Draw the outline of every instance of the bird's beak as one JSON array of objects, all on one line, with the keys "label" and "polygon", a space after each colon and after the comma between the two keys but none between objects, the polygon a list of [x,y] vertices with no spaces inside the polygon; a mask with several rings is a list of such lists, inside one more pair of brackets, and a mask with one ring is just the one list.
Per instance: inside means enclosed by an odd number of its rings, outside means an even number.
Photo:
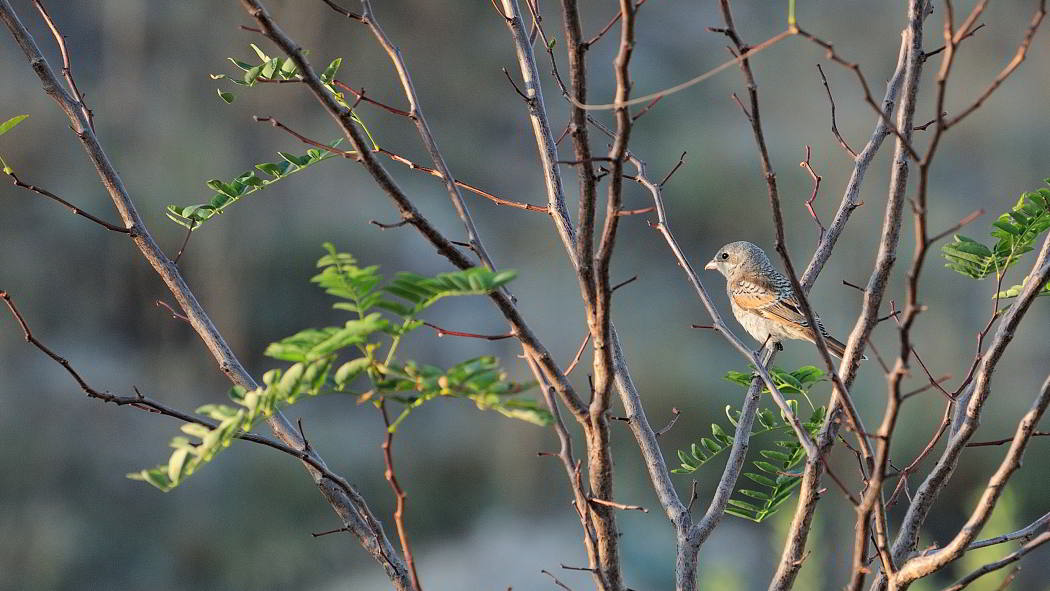
[{"label": "bird's beak", "polygon": [[707,263],[704,268],[707,270],[717,270],[717,265],[716,261],[713,259]]}]

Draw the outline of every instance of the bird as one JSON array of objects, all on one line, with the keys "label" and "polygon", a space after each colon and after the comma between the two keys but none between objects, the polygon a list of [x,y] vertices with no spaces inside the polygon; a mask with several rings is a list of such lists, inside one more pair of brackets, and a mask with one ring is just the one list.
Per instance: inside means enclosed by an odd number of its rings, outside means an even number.
[{"label": "bird", "polygon": [[[738,241],[724,245],[704,267],[708,270],[716,270],[726,277],[728,294],[734,316],[747,332],[764,345],[767,341],[771,341],[778,349],[782,348],[780,342],[785,339],[800,339],[816,343],[816,334],[807,320],[789,279],[776,270],[763,250],[752,242]],[[842,359],[845,349],[845,344],[831,336],[818,318],[814,314],[817,326],[831,354]]]}]

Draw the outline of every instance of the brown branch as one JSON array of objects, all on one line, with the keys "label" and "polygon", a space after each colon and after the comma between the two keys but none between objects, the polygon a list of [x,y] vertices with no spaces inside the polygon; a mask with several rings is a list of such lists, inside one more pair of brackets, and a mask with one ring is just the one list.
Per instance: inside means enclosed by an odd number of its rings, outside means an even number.
[{"label": "brown branch", "polygon": [[397,478],[392,455],[392,447],[394,432],[390,429],[391,425],[385,404],[385,398],[379,402],[379,409],[385,428],[384,439],[381,445],[385,467],[384,476],[396,497],[396,504],[393,516],[401,545],[404,558],[411,578],[413,589],[417,591],[422,591],[405,524],[405,515],[406,495]]},{"label": "brown branch", "polygon": [[821,78],[822,83],[824,87],[830,104],[831,114],[831,130],[841,147],[855,160],[857,159],[857,153],[850,147],[837,128],[836,117],[836,109],[835,104],[828,82],[820,64],[816,65]]},{"label": "brown branch", "polygon": [[38,194],[53,200],[63,205],[74,214],[79,215],[109,230],[120,233],[131,234],[131,229],[118,226],[105,221],[91,214],[84,211],[71,203],[49,191],[34,185],[23,183],[13,172],[8,175],[11,179],[14,185]]}]

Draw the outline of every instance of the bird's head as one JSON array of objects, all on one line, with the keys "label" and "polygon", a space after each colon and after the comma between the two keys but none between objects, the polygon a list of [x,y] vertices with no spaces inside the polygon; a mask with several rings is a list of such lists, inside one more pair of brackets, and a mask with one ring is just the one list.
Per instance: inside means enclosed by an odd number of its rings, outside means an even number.
[{"label": "bird's head", "polygon": [[750,242],[744,241],[740,241],[727,244],[720,248],[712,259],[705,265],[705,269],[718,271],[727,278],[742,270],[762,270],[771,266],[768,258],[761,248]]}]

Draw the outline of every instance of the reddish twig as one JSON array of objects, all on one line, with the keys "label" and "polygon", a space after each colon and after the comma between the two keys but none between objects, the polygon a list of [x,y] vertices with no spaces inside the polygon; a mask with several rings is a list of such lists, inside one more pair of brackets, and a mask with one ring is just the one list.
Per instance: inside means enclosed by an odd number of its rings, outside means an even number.
[{"label": "reddish twig", "polygon": [[447,330],[428,322],[423,321],[423,324],[435,330],[438,337],[449,336],[455,336],[479,339],[491,341],[496,341],[515,337],[516,336],[513,332],[499,335],[489,335],[451,330]]},{"label": "reddish twig", "polygon": [[412,552],[410,546],[404,519],[406,499],[406,495],[397,478],[392,457],[392,445],[394,433],[390,428],[391,425],[385,404],[386,400],[380,400],[379,409],[386,429],[384,439],[381,445],[385,468],[384,475],[396,497],[396,507],[393,515],[406,565],[409,571],[414,591],[422,591]]},{"label": "reddish twig", "polygon": [[193,231],[198,221],[194,219],[190,223],[182,243],[175,257],[172,262],[177,265],[187,246]]},{"label": "reddish twig", "polygon": [[190,322],[188,317],[178,312],[170,305],[162,300],[156,300],[155,303],[156,306],[164,308],[170,313],[173,319],[181,320],[188,323]]}]

